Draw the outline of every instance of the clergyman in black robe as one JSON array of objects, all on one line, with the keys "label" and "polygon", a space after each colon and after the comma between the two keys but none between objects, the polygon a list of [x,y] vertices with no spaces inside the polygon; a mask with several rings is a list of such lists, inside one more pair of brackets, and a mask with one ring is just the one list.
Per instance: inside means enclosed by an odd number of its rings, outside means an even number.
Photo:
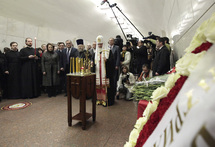
[{"label": "clergyman in black robe", "polygon": [[83,39],[79,39],[77,40],[76,40],[78,48],[78,57],[81,58],[86,59],[86,55],[88,58],[89,59],[91,60],[92,56],[90,52],[85,50],[85,48],[84,44]]},{"label": "clergyman in black robe", "polygon": [[39,53],[33,48],[32,47],[32,39],[30,38],[26,38],[25,43],[28,46],[20,50],[20,57],[22,62],[21,79],[22,80],[21,84],[22,97],[25,98],[34,98],[39,96],[40,95],[40,91],[39,82],[40,84],[39,78],[38,67]]},{"label": "clergyman in black robe", "polygon": [[21,98],[21,62],[19,53],[17,48],[18,44],[15,42],[10,42],[11,50],[5,54],[6,58],[6,69],[5,73],[7,76],[7,93],[8,98]]},{"label": "clergyman in black robe", "polygon": [[5,83],[6,82],[5,79],[5,72],[4,74],[6,64],[6,60],[5,56],[1,51],[0,49],[0,91],[1,93],[0,98],[0,102],[3,96],[3,98],[7,98],[6,88]]}]

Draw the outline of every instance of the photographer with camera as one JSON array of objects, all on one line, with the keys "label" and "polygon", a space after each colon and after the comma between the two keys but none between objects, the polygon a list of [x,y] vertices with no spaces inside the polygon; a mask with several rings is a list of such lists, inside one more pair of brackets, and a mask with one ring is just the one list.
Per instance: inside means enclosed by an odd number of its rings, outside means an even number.
[{"label": "photographer with camera", "polygon": [[131,91],[135,83],[135,79],[133,74],[129,72],[128,67],[126,66],[122,66],[122,71],[119,77],[119,79],[117,85],[117,93],[116,95],[117,99],[122,98],[124,98],[126,100],[130,100],[131,96],[132,98],[132,93]]}]

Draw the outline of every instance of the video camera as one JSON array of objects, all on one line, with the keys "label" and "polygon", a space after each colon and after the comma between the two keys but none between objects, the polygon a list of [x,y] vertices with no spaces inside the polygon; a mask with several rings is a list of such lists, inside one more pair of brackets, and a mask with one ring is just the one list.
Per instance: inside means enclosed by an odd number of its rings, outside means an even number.
[{"label": "video camera", "polygon": [[127,43],[125,44],[130,45],[130,41],[133,45],[133,46],[137,46],[138,42],[139,39],[135,37],[131,37],[133,36],[130,34],[125,35],[127,36]]}]

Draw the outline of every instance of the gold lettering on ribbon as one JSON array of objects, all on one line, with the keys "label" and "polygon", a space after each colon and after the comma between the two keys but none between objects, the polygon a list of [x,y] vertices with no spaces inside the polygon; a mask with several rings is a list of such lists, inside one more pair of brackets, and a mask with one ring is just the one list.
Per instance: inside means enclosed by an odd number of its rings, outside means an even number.
[{"label": "gold lettering on ribbon", "polygon": [[196,133],[195,137],[192,142],[192,147],[197,147],[196,143],[197,139],[197,138],[200,134],[205,141],[210,147],[214,147],[215,141],[214,139],[207,130],[205,126],[205,124],[204,124],[197,134]]},{"label": "gold lettering on ribbon", "polygon": [[159,141],[155,142],[153,146],[155,146],[153,147],[159,146],[160,142],[162,138],[163,134],[161,135],[160,136]]},{"label": "gold lettering on ribbon", "polygon": [[177,134],[180,130],[179,126],[178,128],[177,118],[179,118],[180,126],[184,125],[183,124],[183,122],[178,108],[178,104],[176,107],[177,115],[179,117],[176,117],[175,124]]},{"label": "gold lettering on ribbon", "polygon": [[170,126],[169,131],[167,131],[167,127],[164,131],[164,135],[163,133],[160,137],[160,139],[157,146],[157,142],[153,144],[155,145],[153,145],[154,147],[159,146],[160,142],[160,141],[162,138],[163,136],[164,142],[163,146],[165,147],[167,144],[167,138],[168,140],[167,135],[168,133],[166,132],[169,132],[170,130],[170,137],[171,139],[169,144],[171,144],[173,141],[174,136],[173,138],[174,134],[173,133],[173,123],[171,119],[170,124]]},{"label": "gold lettering on ribbon", "polygon": [[[169,127],[170,133],[170,139],[171,139],[169,144],[171,144],[173,141],[174,136],[173,131],[173,124],[171,119],[170,124],[170,129]],[[167,138],[168,140],[167,135],[167,127],[164,132],[164,145],[162,146],[166,147],[167,143]]]},{"label": "gold lettering on ribbon", "polygon": [[[177,117],[176,115],[175,122],[175,129],[177,133],[179,132],[183,124],[183,122],[181,114],[179,111],[179,106],[177,103],[176,107]],[[188,97],[187,108],[187,112],[182,113],[186,118],[186,116],[192,107],[198,103],[198,101],[196,101],[193,105],[192,101],[192,91],[187,92],[189,93],[189,92],[191,93]],[[173,126],[173,120],[171,120],[170,123],[170,129],[171,137],[170,144],[172,143],[174,139]],[[164,131],[164,135],[163,133],[160,137],[160,139],[163,137],[164,137],[163,140],[164,138],[164,142],[163,146],[165,147],[167,143],[167,127]],[[161,143],[159,142],[161,141],[157,142],[152,146],[156,147],[158,143],[159,144]],[[177,119],[179,119],[179,123],[177,123]]]},{"label": "gold lettering on ribbon", "polygon": [[164,132],[164,147],[166,147],[166,139],[167,141],[166,133],[167,127]]},{"label": "gold lettering on ribbon", "polygon": [[213,66],[210,70],[209,68],[209,74],[210,72],[213,77],[213,81],[215,81],[215,68]]},{"label": "gold lettering on ribbon", "polygon": [[173,124],[172,119],[170,123],[171,134],[171,138],[170,145],[173,141],[173,135],[174,137],[173,130]]},{"label": "gold lettering on ribbon", "polygon": [[189,111],[192,107],[192,97],[193,89],[191,90],[187,93],[186,94],[188,98],[187,106],[188,110]]},{"label": "gold lettering on ribbon", "polygon": [[[179,132],[183,124],[183,122],[181,114],[179,111],[179,106],[177,103],[176,107],[177,117],[176,115],[175,122],[175,128],[177,133]],[[188,98],[187,105],[187,111],[182,113],[183,116],[183,113],[185,118],[186,116],[192,107],[198,103],[198,101],[197,101],[194,103],[192,103],[192,98],[193,100],[192,94],[193,90],[191,90],[186,94]],[[157,143],[156,141],[153,146],[155,147],[161,143],[160,141],[162,138],[163,136],[164,142],[163,146],[165,147],[167,144],[167,127],[164,131],[164,135],[163,133],[160,137],[160,139]],[[173,120],[171,120],[170,123],[170,127],[171,139],[169,144],[171,144],[172,143],[174,139],[173,126]],[[177,123],[177,119],[179,119],[179,123]]]},{"label": "gold lettering on ribbon", "polygon": [[210,88],[208,84],[206,83],[205,79],[204,79],[200,80],[200,82],[198,84],[199,86],[207,92]]},{"label": "gold lettering on ribbon", "polygon": [[199,101],[197,101],[194,103],[192,103],[193,95],[192,97],[193,89],[192,89],[186,93],[187,99],[188,97],[187,106],[187,110],[188,108],[187,112],[184,113],[185,117],[187,114],[193,106],[197,104]]}]

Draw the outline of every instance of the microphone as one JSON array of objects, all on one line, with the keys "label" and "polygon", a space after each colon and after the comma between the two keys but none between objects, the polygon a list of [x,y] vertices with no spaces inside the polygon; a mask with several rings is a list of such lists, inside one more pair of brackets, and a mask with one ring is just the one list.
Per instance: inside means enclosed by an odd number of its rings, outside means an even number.
[{"label": "microphone", "polygon": [[101,2],[101,6],[102,5],[108,0],[104,0]]},{"label": "microphone", "polygon": [[118,4],[115,3],[110,6],[110,7],[114,7]]}]

